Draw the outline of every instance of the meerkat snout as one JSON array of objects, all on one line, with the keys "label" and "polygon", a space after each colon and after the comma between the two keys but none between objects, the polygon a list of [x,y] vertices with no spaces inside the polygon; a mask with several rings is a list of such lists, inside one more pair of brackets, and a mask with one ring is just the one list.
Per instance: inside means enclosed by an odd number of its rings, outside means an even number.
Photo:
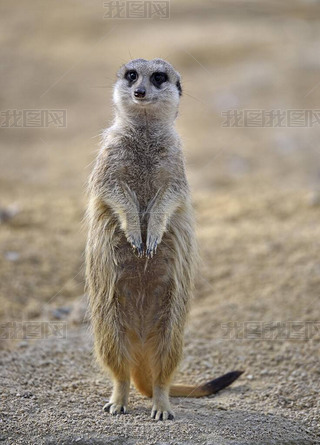
[{"label": "meerkat snout", "polygon": [[144,87],[141,87],[134,90],[134,96],[137,98],[144,98],[146,93],[146,91]]}]

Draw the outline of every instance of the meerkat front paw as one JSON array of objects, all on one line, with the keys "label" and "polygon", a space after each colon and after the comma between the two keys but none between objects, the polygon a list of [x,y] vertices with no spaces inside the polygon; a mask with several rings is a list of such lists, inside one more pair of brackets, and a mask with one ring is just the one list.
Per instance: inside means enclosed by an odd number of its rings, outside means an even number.
[{"label": "meerkat front paw", "polygon": [[111,401],[104,405],[103,410],[110,413],[110,414],[115,415],[122,414],[126,414],[127,412],[127,407],[124,405],[120,404]]},{"label": "meerkat front paw", "polygon": [[160,241],[159,240],[159,236],[150,234],[149,233],[147,237],[146,250],[146,255],[148,258],[152,258],[155,253],[156,253],[157,247]]},{"label": "meerkat front paw", "polygon": [[144,252],[143,249],[143,245],[141,235],[141,233],[138,233],[134,234],[130,233],[127,237],[127,241],[132,245],[133,249],[137,251],[139,257],[142,257]]}]

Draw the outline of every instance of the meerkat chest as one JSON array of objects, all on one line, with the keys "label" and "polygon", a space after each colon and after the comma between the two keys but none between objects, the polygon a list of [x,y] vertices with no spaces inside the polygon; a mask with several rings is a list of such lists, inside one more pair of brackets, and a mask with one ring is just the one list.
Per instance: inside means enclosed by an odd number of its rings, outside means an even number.
[{"label": "meerkat chest", "polygon": [[123,158],[121,167],[124,180],[130,188],[131,190],[135,192],[141,205],[147,205],[149,201],[164,183],[167,182],[170,176],[170,171],[167,167],[168,161],[168,152],[165,147],[150,147],[146,146],[139,150],[127,150]]}]

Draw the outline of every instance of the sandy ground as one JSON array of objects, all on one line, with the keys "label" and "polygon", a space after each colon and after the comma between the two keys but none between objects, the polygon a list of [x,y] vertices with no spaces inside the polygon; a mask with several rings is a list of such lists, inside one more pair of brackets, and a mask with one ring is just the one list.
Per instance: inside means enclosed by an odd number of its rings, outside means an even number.
[{"label": "sandy ground", "polygon": [[[50,2],[23,0],[16,6],[8,2],[1,3],[1,110],[64,109],[68,118],[64,128],[10,126],[1,128],[0,275],[1,370],[0,442],[7,444],[121,444],[308,445],[320,443],[319,391],[320,289],[320,193],[319,124],[266,127],[225,127],[223,113],[229,109],[282,110],[317,110],[320,103],[320,4],[314,1],[171,2],[170,20],[107,20],[102,1]],[[84,318],[83,277],[83,252],[86,234],[82,222],[86,204],[85,183],[98,147],[98,133],[112,120],[111,89],[117,67],[132,57],[159,57],[167,58],[183,75],[184,94],[177,126],[184,141],[188,172],[197,220],[197,231],[202,262],[185,340],[185,353],[176,381],[199,383],[233,369],[245,369],[245,373],[233,386],[210,398],[172,400],[177,417],[174,422],[155,422],[149,418],[151,403],[132,390],[129,414],[118,418],[102,413],[102,407],[110,394],[111,384],[94,363],[91,351],[92,340]]]}]

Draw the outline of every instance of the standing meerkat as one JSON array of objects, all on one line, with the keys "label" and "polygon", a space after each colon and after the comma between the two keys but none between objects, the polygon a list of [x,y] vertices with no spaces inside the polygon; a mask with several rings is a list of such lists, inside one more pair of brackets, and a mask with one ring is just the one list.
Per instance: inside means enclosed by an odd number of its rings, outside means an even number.
[{"label": "standing meerkat", "polygon": [[131,379],[142,394],[153,398],[151,416],[158,420],[173,419],[174,415],[169,402],[169,395],[197,397],[212,394],[232,383],[242,372],[235,371],[199,386],[171,385],[172,376],[182,356],[184,328],[192,291],[197,255],[192,209],[180,139],[174,127],[181,94],[180,74],[167,62],[160,59],[150,60],[136,59],[121,67],[118,73],[113,96],[116,116],[113,125],[103,133],[103,143],[89,182],[89,203],[87,215],[89,230],[86,252],[86,275],[94,337],[96,357],[102,366],[111,372],[114,384],[112,397],[103,408],[113,414],[126,413]]}]

